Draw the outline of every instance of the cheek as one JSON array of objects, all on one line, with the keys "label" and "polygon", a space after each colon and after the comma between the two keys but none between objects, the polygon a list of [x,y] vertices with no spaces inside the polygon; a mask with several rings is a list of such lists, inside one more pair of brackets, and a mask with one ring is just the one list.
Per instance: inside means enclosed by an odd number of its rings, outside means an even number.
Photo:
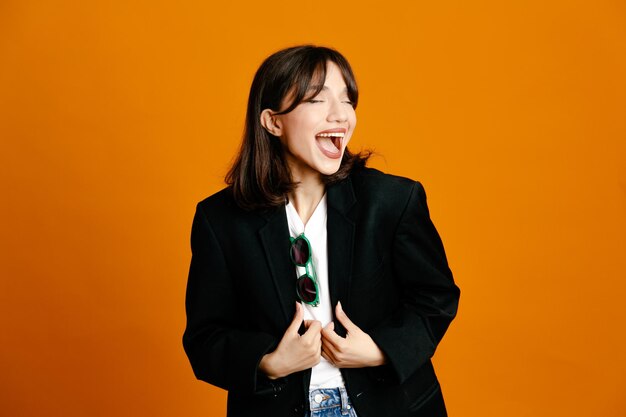
[{"label": "cheek", "polygon": [[284,148],[288,150],[291,154],[298,155],[302,156],[308,154],[308,149],[311,147],[310,140],[307,140],[305,133],[296,129],[292,131],[286,136],[280,139]]},{"label": "cheek", "polygon": [[357,119],[356,115],[353,110],[352,112],[348,119],[349,119],[350,133],[350,139],[354,131],[357,124]]},{"label": "cheek", "polygon": [[314,130],[315,121],[310,115],[300,111],[292,114],[290,118],[285,120],[283,131],[286,136],[295,138],[300,137],[301,138],[308,134]]}]

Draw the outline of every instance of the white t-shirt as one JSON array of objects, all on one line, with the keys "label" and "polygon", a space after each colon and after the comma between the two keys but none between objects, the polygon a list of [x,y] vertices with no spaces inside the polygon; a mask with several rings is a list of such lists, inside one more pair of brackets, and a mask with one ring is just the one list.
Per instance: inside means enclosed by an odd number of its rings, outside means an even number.
[{"label": "white t-shirt", "polygon": [[[318,320],[324,328],[333,318],[329,290],[327,252],[327,199],[325,193],[305,226],[291,202],[286,203],[286,211],[290,235],[295,238],[304,232],[311,245],[312,261],[317,276],[320,304],[316,307],[303,303],[305,320]],[[344,382],[339,369],[322,357],[320,363],[313,367],[309,389],[344,387]],[[305,273],[305,268],[295,266],[296,274],[294,281],[294,292],[296,279]]]}]

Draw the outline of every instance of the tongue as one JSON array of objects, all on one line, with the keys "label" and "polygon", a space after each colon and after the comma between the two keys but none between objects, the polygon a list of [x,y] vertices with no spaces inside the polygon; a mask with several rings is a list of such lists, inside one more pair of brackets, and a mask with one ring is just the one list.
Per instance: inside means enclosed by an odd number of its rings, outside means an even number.
[{"label": "tongue", "polygon": [[335,146],[332,140],[332,139],[326,137],[322,137],[317,139],[320,143],[321,146],[326,150],[332,153],[335,153],[340,150]]}]

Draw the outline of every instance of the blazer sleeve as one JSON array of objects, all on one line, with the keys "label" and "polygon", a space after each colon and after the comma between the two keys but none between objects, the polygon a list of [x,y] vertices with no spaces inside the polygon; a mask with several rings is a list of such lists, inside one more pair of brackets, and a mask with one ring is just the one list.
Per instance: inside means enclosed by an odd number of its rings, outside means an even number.
[{"label": "blazer sleeve", "polygon": [[186,307],[187,323],[183,338],[183,345],[195,375],[199,379],[229,391],[235,391],[247,394],[262,394],[276,391],[277,385],[258,370],[259,363],[264,354],[274,349],[278,342],[272,335],[261,332],[243,330],[237,321],[237,299],[232,278],[218,240],[200,204],[198,204],[193,222],[191,236],[192,257],[189,272],[186,294]]},{"label": "blazer sleeve", "polygon": [[456,313],[460,294],[459,288],[455,284],[448,265],[442,242],[430,218],[424,189],[420,183],[415,181],[393,238],[392,258],[394,274],[400,285],[401,297],[400,305],[393,315],[368,333],[386,355],[388,362],[399,382],[403,382],[430,359]]}]

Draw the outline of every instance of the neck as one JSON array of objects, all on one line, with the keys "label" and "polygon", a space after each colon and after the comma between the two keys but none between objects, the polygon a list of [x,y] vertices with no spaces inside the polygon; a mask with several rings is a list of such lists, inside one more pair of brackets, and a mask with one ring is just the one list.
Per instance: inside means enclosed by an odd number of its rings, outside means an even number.
[{"label": "neck", "polygon": [[320,173],[316,171],[305,173],[300,170],[292,170],[292,177],[294,181],[298,183],[297,187],[291,192],[288,195],[289,200],[293,205],[302,221],[305,226],[325,193],[325,186],[322,181]]}]

